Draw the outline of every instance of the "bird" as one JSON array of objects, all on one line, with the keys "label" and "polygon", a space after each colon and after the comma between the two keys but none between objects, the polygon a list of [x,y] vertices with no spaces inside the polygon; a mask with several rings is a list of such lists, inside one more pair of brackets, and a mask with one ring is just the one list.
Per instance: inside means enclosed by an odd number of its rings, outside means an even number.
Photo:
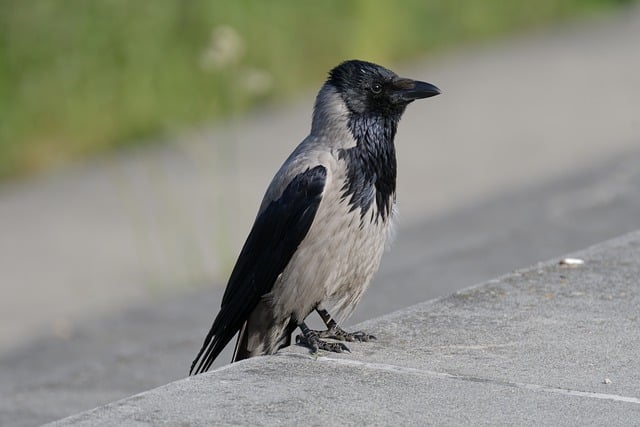
[{"label": "bird", "polygon": [[[362,331],[346,332],[340,325],[353,311],[379,267],[383,253],[391,234],[395,215],[397,162],[394,141],[398,124],[408,104],[416,100],[438,95],[442,92],[433,84],[401,77],[387,68],[370,62],[355,59],[342,62],[330,71],[315,100],[310,133],[294,150],[278,170],[267,189],[253,225],[228,280],[219,311],[190,369],[190,376],[207,371],[223,349],[238,334],[232,362],[260,355],[270,355],[291,344],[291,336],[298,327],[301,332],[295,341],[316,354],[319,350],[331,352],[350,351],[343,341],[371,341],[377,337]],[[322,319],[328,330],[311,330],[304,321],[315,310]]]}]

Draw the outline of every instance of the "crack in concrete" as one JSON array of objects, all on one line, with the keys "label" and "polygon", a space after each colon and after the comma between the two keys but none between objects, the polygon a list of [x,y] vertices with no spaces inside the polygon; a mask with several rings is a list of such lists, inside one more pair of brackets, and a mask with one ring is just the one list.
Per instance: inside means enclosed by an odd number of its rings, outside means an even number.
[{"label": "crack in concrete", "polygon": [[[315,360],[322,362],[334,363],[347,366],[354,366],[377,370],[402,374],[419,375],[437,378],[441,378],[492,384],[534,391],[552,393],[570,396],[584,397],[605,400],[609,400],[628,403],[640,404],[640,398],[620,395],[570,389],[558,387],[504,380],[485,378],[466,375],[448,373],[381,363],[364,362],[350,359],[340,359],[324,356],[320,356]],[[292,354],[286,356],[301,356]]]}]

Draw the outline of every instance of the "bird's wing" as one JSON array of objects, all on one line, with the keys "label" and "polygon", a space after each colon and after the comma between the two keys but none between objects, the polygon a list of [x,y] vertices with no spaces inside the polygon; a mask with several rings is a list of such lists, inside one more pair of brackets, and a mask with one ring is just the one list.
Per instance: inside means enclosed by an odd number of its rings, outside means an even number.
[{"label": "bird's wing", "polygon": [[221,309],[205,339],[203,346],[191,366],[190,374],[207,371],[214,360],[243,325],[264,295],[270,292],[277,278],[283,271],[310,228],[320,203],[325,185],[327,172],[324,166],[315,166],[294,177],[285,189],[280,198],[271,202],[258,216],[244,245],[231,275],[222,300]]}]

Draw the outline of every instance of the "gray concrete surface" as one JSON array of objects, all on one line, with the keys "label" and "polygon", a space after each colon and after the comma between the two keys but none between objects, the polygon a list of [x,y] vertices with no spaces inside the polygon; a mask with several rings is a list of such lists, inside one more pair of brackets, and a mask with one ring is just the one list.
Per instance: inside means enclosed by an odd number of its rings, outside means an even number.
[{"label": "gray concrete surface", "polygon": [[[51,426],[138,425],[233,425],[303,425],[416,425],[636,425],[640,419],[640,285],[640,231],[572,254],[586,263],[577,267],[560,266],[557,259],[516,272],[443,298],[416,305],[356,326],[379,336],[377,343],[351,343],[351,354],[322,354],[316,358],[301,347],[288,348],[275,356],[251,359],[196,377],[185,379],[55,422]],[[428,277],[421,279],[427,287]]]},{"label": "gray concrete surface", "polygon": [[[0,187],[0,354],[30,341],[38,333],[67,337],[85,318],[211,283],[221,285],[247,232],[267,182],[288,153],[307,134],[314,93],[312,89],[298,104],[256,114],[237,123],[170,137],[162,148],[132,150],[57,174]],[[444,90],[444,95],[407,111],[398,134],[400,224],[406,226],[431,219],[475,202],[590,167],[635,147],[640,129],[640,96],[640,55],[636,55],[640,25],[640,8],[636,8],[574,24],[568,24],[485,46],[475,46],[418,64],[396,67],[401,73],[434,82]]]},{"label": "gray concrete surface", "polygon": [[[640,151],[602,163],[601,167],[472,205],[433,220],[400,230],[395,246],[384,258],[382,268],[351,321],[356,323],[418,302],[450,294],[457,290],[552,256],[575,250],[640,227]],[[66,337],[52,336],[40,337],[0,358],[2,377],[0,384],[0,425],[34,425],[59,418],[131,395],[185,377],[188,368],[219,305],[223,292],[219,289],[198,291],[168,298],[157,298],[107,315],[87,318]],[[216,362],[216,366],[227,364],[231,356],[227,352]]]}]

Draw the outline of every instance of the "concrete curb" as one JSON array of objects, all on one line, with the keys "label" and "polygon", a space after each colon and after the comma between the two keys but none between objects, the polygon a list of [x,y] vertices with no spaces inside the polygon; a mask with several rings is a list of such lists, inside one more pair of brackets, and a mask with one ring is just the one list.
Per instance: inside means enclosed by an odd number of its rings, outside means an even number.
[{"label": "concrete curb", "polygon": [[584,264],[573,267],[560,265],[557,259],[515,272],[440,299],[419,304],[364,323],[358,326],[376,334],[380,340],[374,343],[350,344],[351,354],[326,354],[313,358],[303,348],[292,347],[275,356],[251,359],[202,375],[178,381],[50,424],[56,426],[133,425],[179,424],[184,425],[240,424],[263,425],[288,424],[435,424],[439,425],[524,423],[540,425],[631,424],[640,419],[640,314],[640,231],[591,247],[570,256],[584,260]]}]

